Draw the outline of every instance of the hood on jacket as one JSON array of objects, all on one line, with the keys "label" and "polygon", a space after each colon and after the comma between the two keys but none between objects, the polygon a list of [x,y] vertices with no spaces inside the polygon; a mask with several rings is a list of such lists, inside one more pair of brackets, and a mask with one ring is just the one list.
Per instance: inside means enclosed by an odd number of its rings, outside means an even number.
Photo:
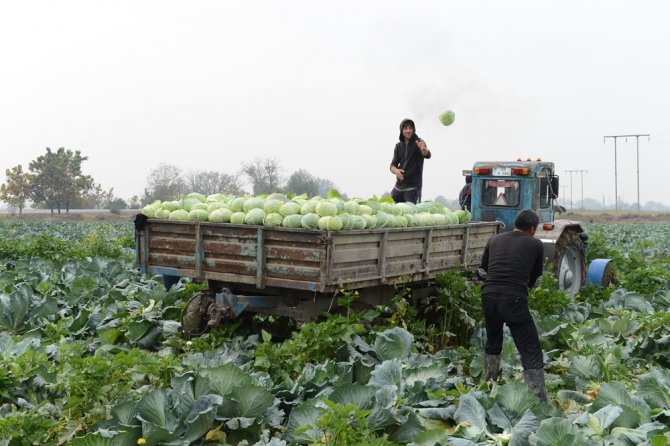
[{"label": "hood on jacket", "polygon": [[408,123],[411,123],[414,129],[414,133],[410,139],[410,141],[416,141],[420,139],[416,133],[416,126],[413,120],[406,118],[401,121],[399,128],[400,129],[399,140],[404,143],[404,138],[402,132],[403,127]]}]

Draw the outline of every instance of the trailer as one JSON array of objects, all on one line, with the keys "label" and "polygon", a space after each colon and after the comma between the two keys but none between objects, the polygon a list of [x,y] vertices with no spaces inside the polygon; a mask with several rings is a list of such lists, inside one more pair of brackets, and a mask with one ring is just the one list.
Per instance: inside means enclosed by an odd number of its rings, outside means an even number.
[{"label": "trailer", "polygon": [[190,313],[185,315],[184,330],[194,333],[215,325],[225,318],[234,318],[246,311],[289,316],[302,322],[336,307],[335,296],[342,291],[363,290],[361,301],[371,305],[387,302],[395,295],[397,286],[426,290],[430,287],[437,274],[442,272],[477,267],[480,263],[487,241],[500,230],[501,224],[497,222],[482,222],[445,226],[363,230],[357,231],[328,231],[214,223],[149,219],[140,214],[136,219],[136,260],[142,272],[167,277],[167,283],[181,277],[189,277],[199,281],[207,280],[210,292],[199,295],[188,306]]}]

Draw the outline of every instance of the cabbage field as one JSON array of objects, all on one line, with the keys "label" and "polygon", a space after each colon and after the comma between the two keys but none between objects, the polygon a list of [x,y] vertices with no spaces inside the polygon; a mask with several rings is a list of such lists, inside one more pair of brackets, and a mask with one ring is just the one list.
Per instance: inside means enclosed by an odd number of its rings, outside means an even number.
[{"label": "cabbage field", "polygon": [[268,445],[309,444],[356,445],[669,445],[670,437],[670,225],[589,225],[589,257],[613,257],[617,274],[617,287],[584,289],[573,301],[557,290],[555,281],[547,274],[529,296],[545,354],[549,403],[540,402],[522,383],[520,362],[509,338],[504,345],[502,375],[498,383],[484,383],[479,285],[469,280],[469,273],[439,275],[435,294],[415,309],[402,287],[388,305],[357,312],[355,291],[336,295],[344,310],[298,326],[286,319],[266,316],[245,317],[188,341],[179,336],[181,308],[203,285],[183,282],[167,291],[158,277],[142,277],[134,264],[134,236],[131,222],[50,223],[0,220],[0,445]]}]

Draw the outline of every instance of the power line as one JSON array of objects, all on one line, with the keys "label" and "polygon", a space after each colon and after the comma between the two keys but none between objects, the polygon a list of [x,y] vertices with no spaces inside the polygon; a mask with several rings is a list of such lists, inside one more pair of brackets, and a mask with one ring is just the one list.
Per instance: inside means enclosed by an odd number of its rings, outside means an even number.
[{"label": "power line", "polygon": [[573,184],[572,177],[572,173],[575,171],[566,170],[565,173],[568,174],[569,172],[570,176],[570,211],[574,210],[573,209],[573,197],[572,193],[573,189],[572,184]]},{"label": "power line", "polygon": [[627,138],[631,137],[631,138],[635,137],[637,142],[637,207],[639,212],[640,210],[639,181],[639,137],[647,136],[649,140],[651,135],[647,134],[634,134],[630,135],[618,135],[604,136],[604,144],[607,138],[614,138],[615,172],[615,210],[619,211],[618,210],[618,191],[617,156],[617,138],[625,138],[627,142]]},{"label": "power line", "polygon": [[570,187],[571,189],[571,201],[572,199],[572,173],[579,173],[580,175],[581,200],[581,209],[585,208],[584,207],[584,203],[583,184],[583,175],[584,173],[588,173],[588,170],[578,169],[576,170],[566,170],[566,173],[570,173],[571,183]]}]

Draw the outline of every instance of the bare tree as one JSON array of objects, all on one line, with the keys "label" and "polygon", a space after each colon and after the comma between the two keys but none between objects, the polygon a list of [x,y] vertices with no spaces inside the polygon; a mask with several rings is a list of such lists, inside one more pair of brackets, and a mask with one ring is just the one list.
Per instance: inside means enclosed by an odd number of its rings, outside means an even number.
[{"label": "bare tree", "polygon": [[164,201],[177,199],[180,195],[186,191],[186,185],[181,175],[181,171],[177,166],[165,163],[161,163],[155,169],[151,170],[147,178],[147,186],[142,202],[149,203],[155,200],[160,200]]},{"label": "bare tree", "polygon": [[213,171],[196,170],[189,170],[185,175],[185,179],[186,189],[190,192],[194,192],[206,195],[214,194],[219,192],[220,180],[220,176],[219,172]]},{"label": "bare tree", "polygon": [[245,194],[243,182],[239,175],[235,174],[230,174],[222,173],[220,176],[220,184],[219,189],[221,193],[235,195],[241,195]]},{"label": "bare tree", "polygon": [[242,181],[238,175],[227,174],[215,171],[191,170],[185,176],[186,187],[189,192],[195,192],[207,195],[218,193],[240,195],[244,193]]},{"label": "bare tree", "polygon": [[128,206],[132,209],[139,209],[141,206],[141,202],[140,198],[136,195],[134,195],[129,199],[128,204]]},{"label": "bare tree", "polygon": [[270,193],[280,190],[283,180],[281,173],[281,169],[278,160],[269,158],[256,158],[253,162],[243,164],[242,172],[248,176],[253,188],[253,194]]}]

